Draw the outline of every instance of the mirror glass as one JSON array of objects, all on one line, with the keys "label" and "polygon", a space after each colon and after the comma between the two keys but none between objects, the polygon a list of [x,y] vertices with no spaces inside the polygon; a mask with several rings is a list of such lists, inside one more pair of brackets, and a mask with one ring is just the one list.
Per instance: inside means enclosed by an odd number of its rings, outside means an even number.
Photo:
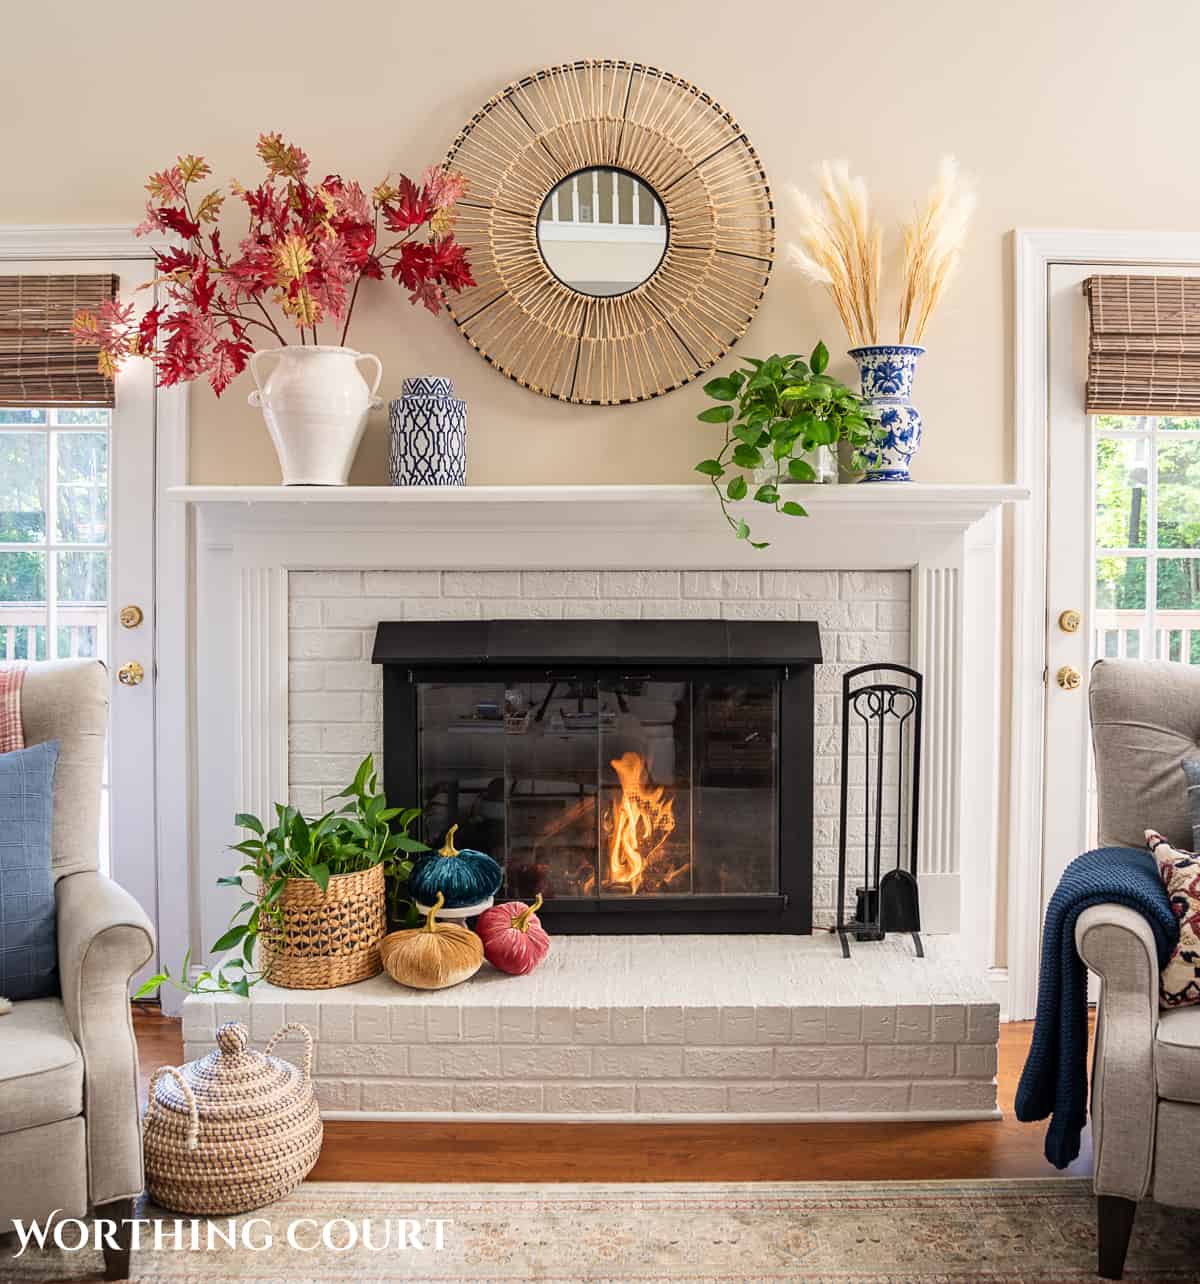
[{"label": "mirror glass", "polygon": [[659,198],[650,187],[628,172],[610,167],[592,167],[568,176],[553,189],[542,205],[538,218],[538,246],[547,265],[564,284],[590,296],[614,296],[633,290],[652,276],[664,257],[668,236],[667,218]]}]

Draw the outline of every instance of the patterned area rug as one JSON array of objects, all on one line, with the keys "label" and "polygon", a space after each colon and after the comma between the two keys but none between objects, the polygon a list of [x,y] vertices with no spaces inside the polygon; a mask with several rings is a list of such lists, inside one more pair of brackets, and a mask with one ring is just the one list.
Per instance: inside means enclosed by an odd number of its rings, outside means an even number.
[{"label": "patterned area rug", "polygon": [[[312,1281],[472,1281],[529,1281],[637,1284],[642,1281],[754,1281],[856,1284],[1018,1284],[1094,1280],[1094,1200],[1086,1180],[1051,1180],[891,1183],[412,1186],[390,1184],[306,1183],[289,1199],[234,1222],[234,1232],[252,1247],[204,1246],[210,1222],[196,1221],[198,1246],[190,1247],[191,1222],[181,1222],[185,1249],[174,1250],[174,1220],[148,1206],[141,1215],[162,1220],[162,1247],[144,1246],[134,1259],[132,1279],[143,1282]],[[1200,1275],[1188,1221],[1147,1203],[1139,1211],[1126,1273],[1126,1281],[1196,1281]],[[0,1280],[15,1281],[96,1279],[103,1266],[98,1251],[29,1250],[15,1261],[16,1237],[0,1236]],[[79,1230],[68,1222],[66,1242],[73,1245]],[[440,1252],[434,1219],[443,1220]],[[226,1218],[210,1224],[228,1234]],[[327,1223],[329,1245],[320,1241]]]}]

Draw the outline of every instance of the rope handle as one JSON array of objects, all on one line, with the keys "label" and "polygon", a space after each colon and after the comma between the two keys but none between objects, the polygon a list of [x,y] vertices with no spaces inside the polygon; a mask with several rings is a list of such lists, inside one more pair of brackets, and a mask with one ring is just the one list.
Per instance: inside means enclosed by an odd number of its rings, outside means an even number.
[{"label": "rope handle", "polygon": [[313,1036],[306,1026],[297,1022],[283,1024],[271,1037],[264,1050],[264,1055],[270,1055],[281,1038],[291,1030],[302,1034],[306,1043],[303,1065],[303,1078],[307,1081],[312,1079],[312,1064],[314,1045]]},{"label": "rope handle", "polygon": [[199,1118],[197,1104],[192,1089],[178,1068],[171,1066],[161,1066],[153,1072],[148,1085],[149,1109],[157,1107],[162,1110],[166,1109],[159,1103],[156,1091],[156,1087],[160,1079],[167,1076],[173,1078],[180,1089],[189,1111],[189,1121],[187,1137],[187,1148],[192,1151],[198,1147]]}]

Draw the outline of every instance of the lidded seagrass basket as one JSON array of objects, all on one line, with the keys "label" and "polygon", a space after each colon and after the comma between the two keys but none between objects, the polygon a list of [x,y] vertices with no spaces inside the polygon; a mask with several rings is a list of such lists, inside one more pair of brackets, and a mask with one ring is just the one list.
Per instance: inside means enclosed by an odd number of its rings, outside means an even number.
[{"label": "lidded seagrass basket", "polygon": [[382,862],[361,871],[330,876],[325,893],[315,881],[307,878],[290,878],[278,900],[279,918],[262,916],[259,933],[260,967],[270,983],[286,988],[323,989],[353,983],[377,975],[382,969],[379,946],[387,930],[385,880]]},{"label": "lidded seagrass basket", "polygon": [[[217,1032],[217,1049],[180,1067],[161,1066],[151,1077],[143,1133],[147,1189],[152,1199],[166,1209],[193,1214],[234,1215],[270,1204],[295,1190],[315,1164],[321,1148],[323,1128],[311,1081],[313,1038],[306,1027],[292,1022],[279,1028],[261,1053],[248,1049],[248,1028],[240,1023],[226,1023]],[[302,1069],[271,1054],[277,1042],[288,1032],[299,1032],[307,1042]]]}]

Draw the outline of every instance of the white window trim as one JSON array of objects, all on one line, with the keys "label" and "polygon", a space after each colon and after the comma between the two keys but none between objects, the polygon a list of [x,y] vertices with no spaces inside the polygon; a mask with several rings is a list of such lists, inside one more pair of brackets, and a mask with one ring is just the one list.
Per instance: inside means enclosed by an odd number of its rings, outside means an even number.
[{"label": "white window trim", "polygon": [[1030,503],[1012,506],[1013,557],[1012,710],[1009,828],[1007,971],[1008,1015],[1012,1020],[1030,1019],[1035,1012],[1041,923],[1043,777],[1045,714],[1046,631],[1048,390],[1050,373],[1048,293],[1049,269],[1058,264],[1102,264],[1115,266],[1157,266],[1167,270],[1200,264],[1200,234],[1162,231],[1116,231],[1085,229],[1017,229],[1014,235],[1014,473],[1017,483],[1031,489]]},{"label": "white window trim", "polygon": [[[191,591],[188,515],[183,506],[164,501],[168,488],[187,483],[189,454],[188,387],[177,386],[156,391],[156,483],[155,506],[156,554],[156,712],[154,773],[158,803],[157,838],[158,929],[160,957],[172,964],[181,956],[191,938],[188,854],[192,847],[191,754],[185,748],[191,743],[189,623]],[[136,237],[132,226],[0,225],[0,271],[5,262],[116,260],[153,262],[154,252],[171,243],[162,236]],[[183,996],[166,986],[161,994],[165,1011],[177,1012]]]}]

